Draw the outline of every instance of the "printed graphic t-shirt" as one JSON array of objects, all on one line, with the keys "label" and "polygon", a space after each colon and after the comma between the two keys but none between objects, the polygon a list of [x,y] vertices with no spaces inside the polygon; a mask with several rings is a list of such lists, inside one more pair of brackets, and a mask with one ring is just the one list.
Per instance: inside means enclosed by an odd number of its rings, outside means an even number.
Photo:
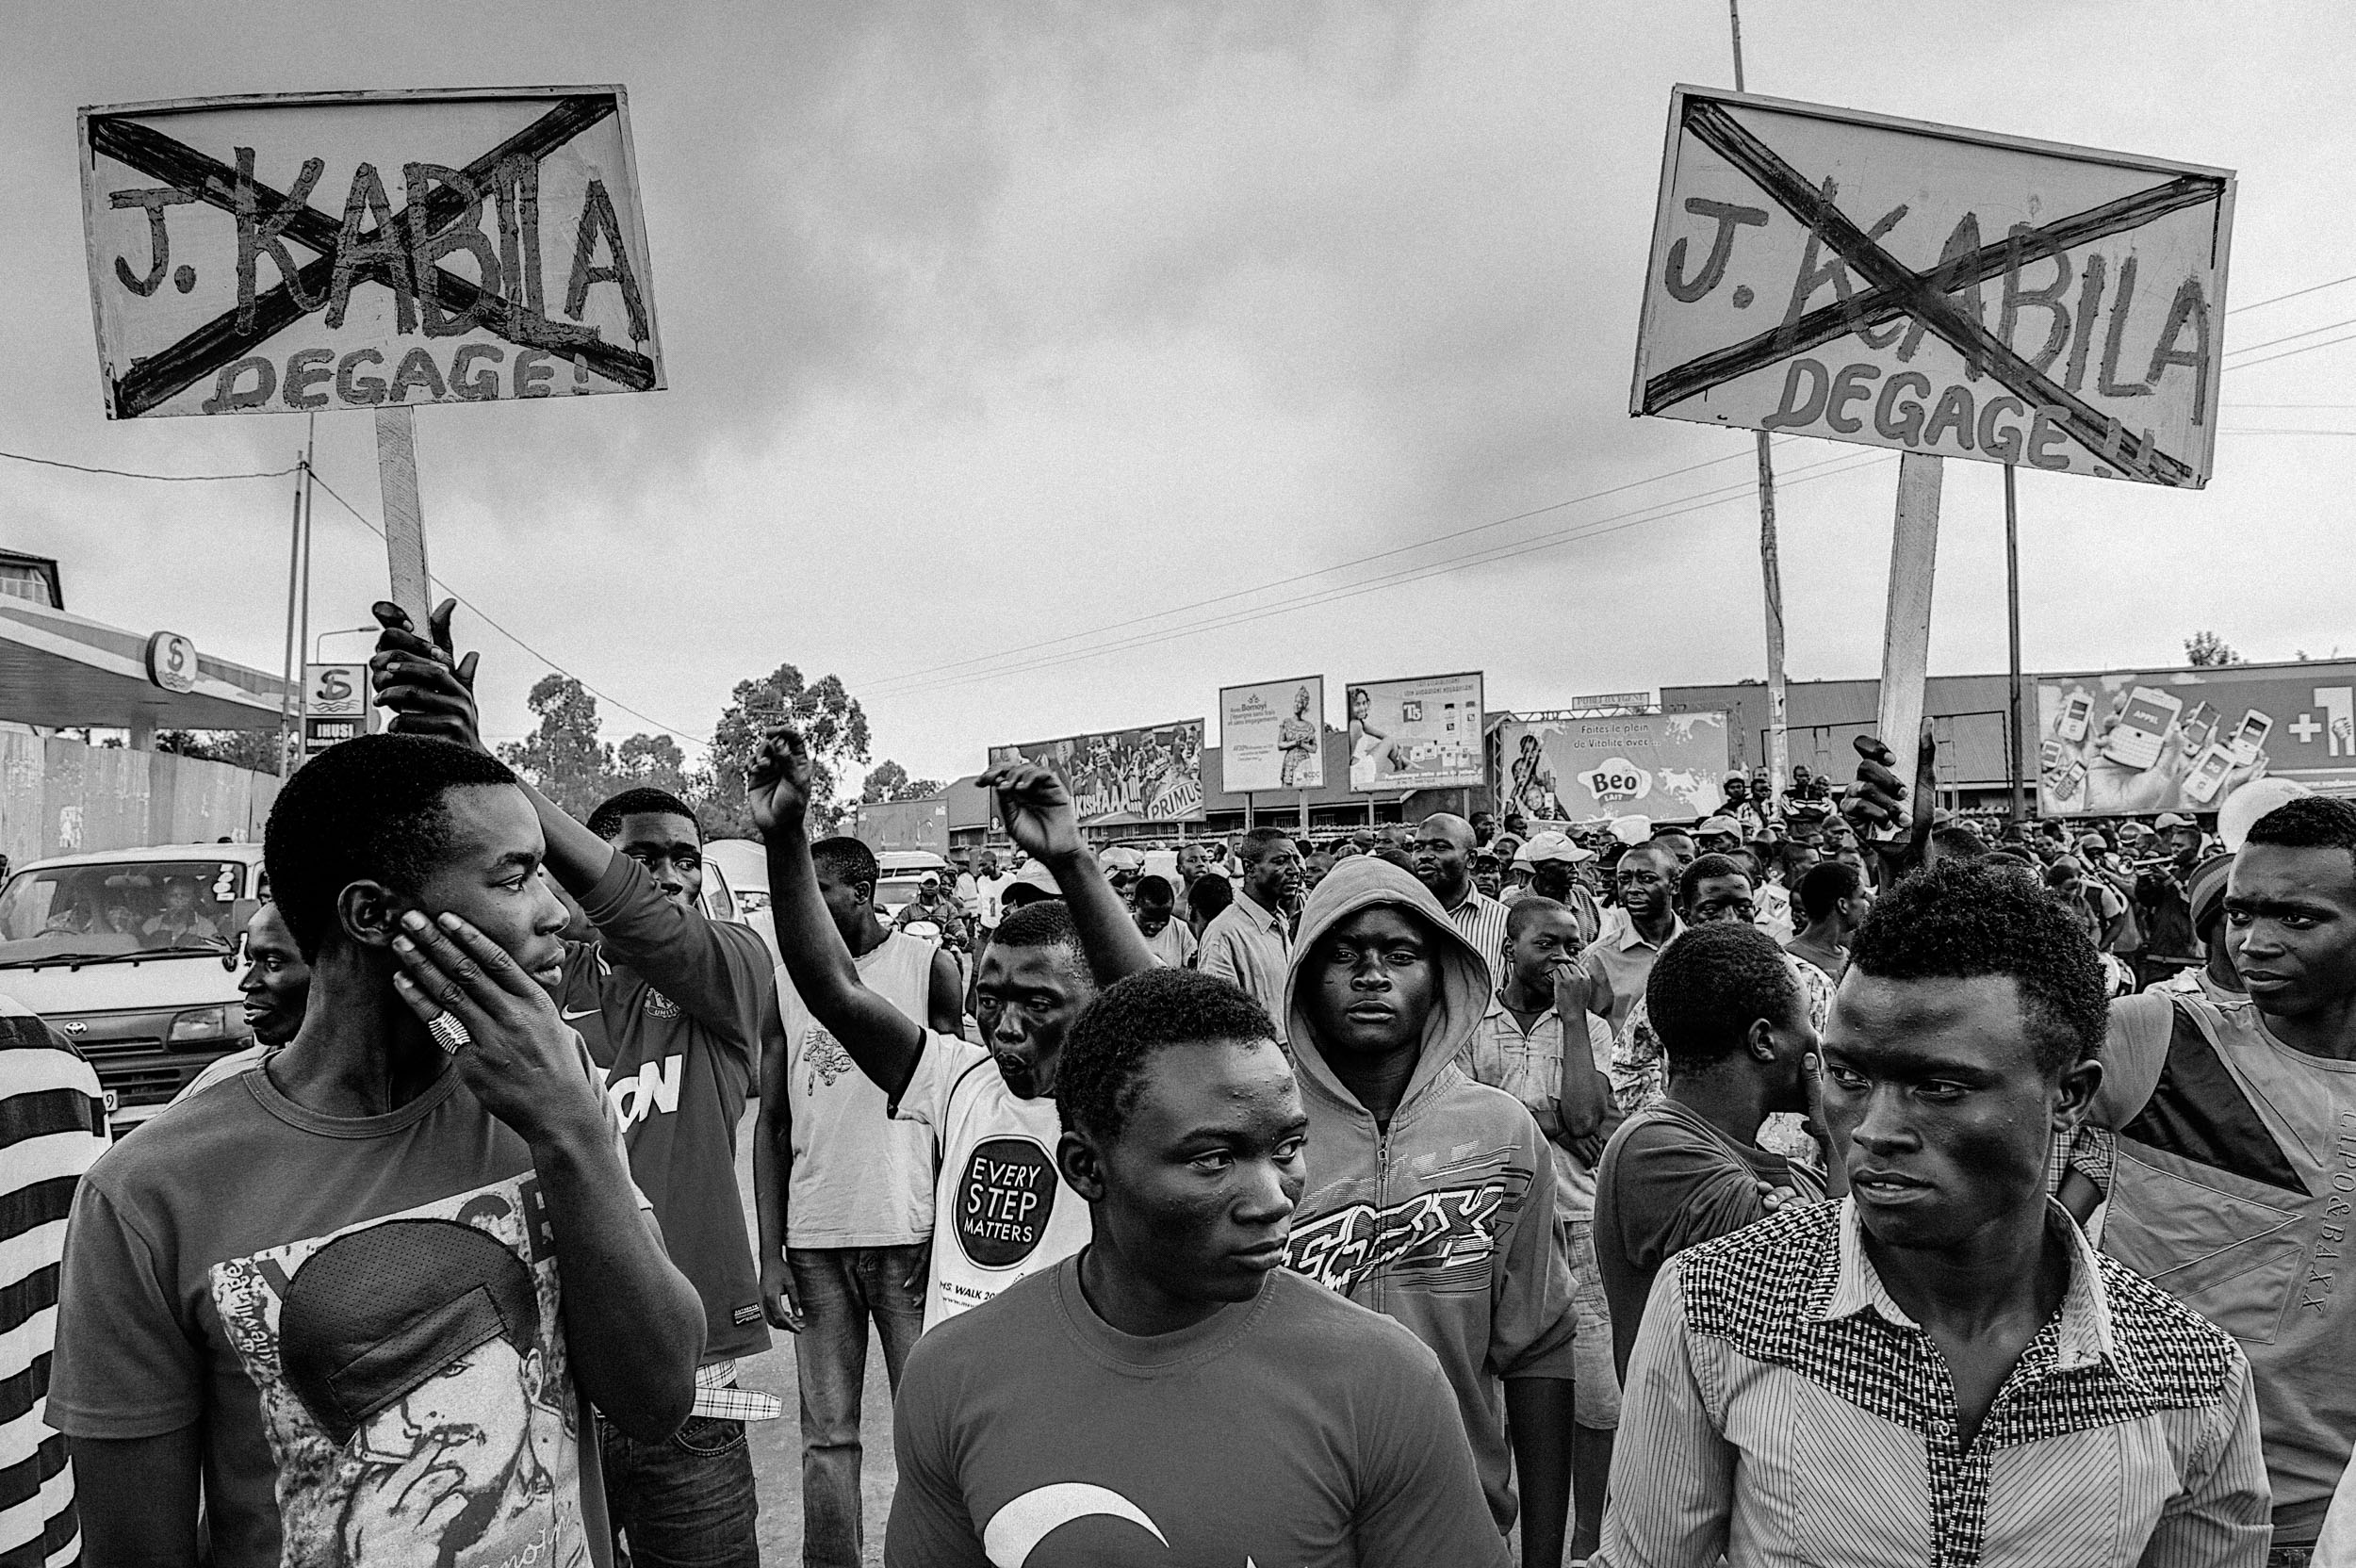
[{"label": "printed graphic t-shirt", "polygon": [[915,1072],[892,1110],[894,1116],[931,1127],[940,1150],[934,1235],[924,1325],[925,1331],[996,1296],[1017,1281],[1079,1251],[1091,1236],[1090,1216],[1084,1200],[1063,1184],[1053,1157],[1061,1128],[1053,1098],[1021,1099],[1010,1092],[990,1055],[979,1046],[926,1029]]},{"label": "printed graphic t-shirt", "polygon": [[1085,1300],[1074,1257],[919,1341],[902,1380],[894,1433],[900,1473],[884,1550],[889,1568],[1240,1568],[1247,1563],[1308,1568],[1503,1568],[1507,1551],[1476,1477],[1453,1395],[1432,1353],[1402,1327],[1284,1269],[1271,1273],[1258,1295],[1173,1334],[1136,1338],[1110,1328]]},{"label": "printed graphic t-shirt", "polygon": [[[793,1155],[787,1203],[787,1246],[799,1249],[905,1246],[924,1240],[933,1233],[936,1140],[927,1128],[890,1117],[885,1094],[860,1070],[836,1037],[807,1010],[785,969],[776,972],[786,1055],[786,1079]],[[895,931],[855,961],[863,985],[913,1021],[927,1017],[934,942]]]},{"label": "printed graphic t-shirt", "polygon": [[653,1204],[672,1260],[695,1285],[706,1310],[706,1363],[758,1353],[770,1344],[735,1171],[736,1135],[757,1074],[762,1027],[773,1012],[773,956],[750,926],[710,920],[668,902],[638,863],[618,853],[581,906],[601,935],[599,943],[569,943],[557,1000],[564,1019],[581,1035],[624,1129],[633,1180]]},{"label": "printed graphic t-shirt", "polygon": [[213,1561],[221,1568],[277,1568],[282,1561],[361,1567],[428,1560],[472,1568],[612,1568],[594,1421],[575,1384],[565,1342],[555,1244],[527,1145],[482,1108],[451,1071],[400,1111],[362,1119],[322,1117],[285,1098],[258,1067],[160,1115],[96,1162],[75,1200],[66,1251],[48,1420],[74,1438],[137,1440],[202,1423]]}]

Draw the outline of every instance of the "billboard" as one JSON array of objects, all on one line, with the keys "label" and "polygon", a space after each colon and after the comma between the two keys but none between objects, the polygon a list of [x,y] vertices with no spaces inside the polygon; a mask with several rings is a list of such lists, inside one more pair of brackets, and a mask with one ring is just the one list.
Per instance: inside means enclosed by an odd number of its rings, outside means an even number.
[{"label": "billboard", "polygon": [[1729,725],[1724,710],[1584,718],[1507,718],[1497,728],[1499,773],[1497,787],[1501,810],[1517,810],[1536,820],[1567,821],[1641,813],[1661,822],[1697,819],[1716,811],[1725,800],[1721,783],[1729,767]]},{"label": "billboard", "polygon": [[924,850],[946,857],[950,841],[946,798],[936,796],[911,800],[858,804],[852,807],[850,833],[877,852]]},{"label": "billboard", "polygon": [[2040,815],[2071,816],[2215,811],[2240,786],[2266,774],[2290,778],[2324,794],[2356,795],[2356,662],[2316,662],[2038,676],[2037,729],[2032,737]]},{"label": "billboard", "polygon": [[1322,789],[1325,784],[1322,749],[1324,702],[1322,677],[1310,677],[1223,689],[1219,693],[1222,792],[1236,793]]},{"label": "billboard", "polygon": [[86,244],[108,417],[302,411],[660,389],[664,384],[648,255],[622,88],[607,87],[219,96],[80,110],[79,132]]},{"label": "billboard", "polygon": [[1066,780],[1084,825],[1122,825],[1130,823],[1200,821],[1203,815],[1202,768],[1204,724],[1200,719],[991,748],[988,757],[992,767],[1020,759],[1052,768]]},{"label": "billboard", "polygon": [[2213,462],[2234,175],[2224,171],[1747,95],[1675,89],[1639,334],[1630,413],[1810,435],[1907,450],[2191,488],[2204,485]]},{"label": "billboard", "polygon": [[1346,689],[1350,765],[1350,790],[1360,792],[1477,787],[1484,783],[1483,735],[1483,675],[1474,672],[1350,685]]}]

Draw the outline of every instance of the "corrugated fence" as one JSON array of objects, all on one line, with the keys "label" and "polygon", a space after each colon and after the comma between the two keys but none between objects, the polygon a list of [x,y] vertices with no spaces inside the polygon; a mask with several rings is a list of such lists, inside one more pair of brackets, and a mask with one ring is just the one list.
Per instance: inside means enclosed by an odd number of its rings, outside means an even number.
[{"label": "corrugated fence", "polygon": [[0,849],[14,866],[52,856],[163,843],[258,841],[281,782],[277,777],[221,763],[148,751],[92,747],[82,743],[0,731]]}]

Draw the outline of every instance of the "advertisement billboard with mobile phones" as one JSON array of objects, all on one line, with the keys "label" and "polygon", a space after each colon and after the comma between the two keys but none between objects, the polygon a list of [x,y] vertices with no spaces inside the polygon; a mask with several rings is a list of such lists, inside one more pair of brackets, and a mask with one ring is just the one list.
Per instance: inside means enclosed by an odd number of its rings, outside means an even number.
[{"label": "advertisement billboard with mobile phones", "polygon": [[2244,783],[2269,775],[2292,778],[2323,794],[2356,795],[2356,662],[2337,661],[2039,676],[2037,731],[2030,737],[2029,757],[2037,771],[2039,812],[2047,817],[2148,815],[2162,811],[2213,813]]}]

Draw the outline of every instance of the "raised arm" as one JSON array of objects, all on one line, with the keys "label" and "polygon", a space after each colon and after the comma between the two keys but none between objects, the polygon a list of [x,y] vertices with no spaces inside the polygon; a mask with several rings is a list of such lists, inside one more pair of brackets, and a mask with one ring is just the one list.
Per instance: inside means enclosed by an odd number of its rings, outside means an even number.
[{"label": "raised arm", "polygon": [[776,931],[788,973],[804,1003],[871,1080],[895,1101],[910,1081],[923,1051],[924,1029],[886,1000],[866,988],[821,898],[810,849],[806,821],[812,769],[807,744],[796,731],[781,728],[765,742],[747,789],[751,813],[766,845]]},{"label": "raised arm", "polygon": [[1049,769],[1019,761],[984,774],[977,783],[996,791],[1000,816],[1018,846],[1045,863],[1071,909],[1093,974],[1100,988],[1155,966],[1153,958],[1119,892],[1114,890],[1081,836],[1075,807],[1063,781]]},{"label": "raised arm", "polygon": [[787,1079],[789,1046],[784,1035],[777,1001],[773,991],[764,1019],[752,1155],[761,1299],[766,1318],[773,1327],[798,1333],[803,1320],[785,1256],[792,1164],[791,1112]]}]

